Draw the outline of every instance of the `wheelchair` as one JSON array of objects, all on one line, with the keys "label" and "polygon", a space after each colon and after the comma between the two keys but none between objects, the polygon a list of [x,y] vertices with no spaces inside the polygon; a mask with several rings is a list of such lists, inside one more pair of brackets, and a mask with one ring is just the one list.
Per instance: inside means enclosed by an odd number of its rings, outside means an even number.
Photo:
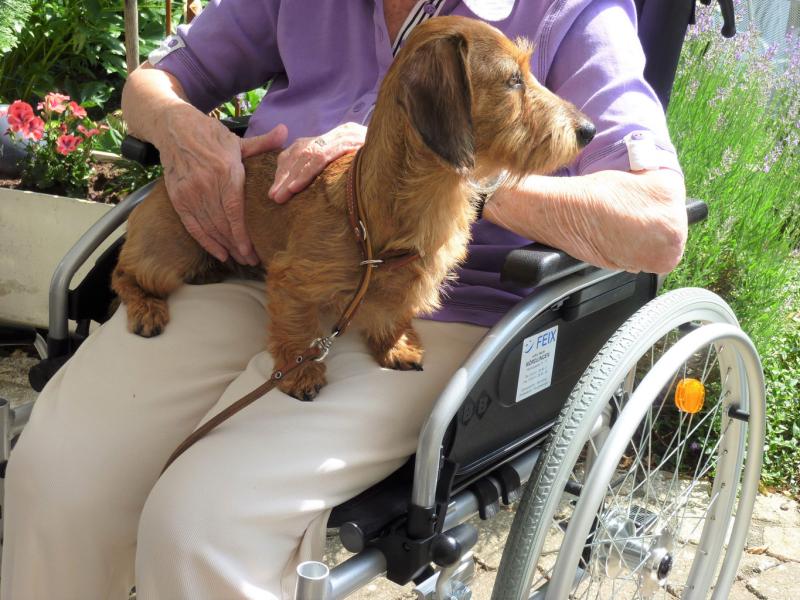
[{"label": "wheelchair", "polygon": [[[381,575],[401,585],[414,581],[417,598],[433,600],[468,600],[475,568],[471,551],[478,537],[470,518],[491,519],[503,505],[518,504],[492,594],[495,600],[590,598],[727,598],[741,557],[759,482],[765,429],[764,379],[758,354],[725,301],[709,291],[689,287],[658,295],[663,280],[655,275],[598,269],[538,243],[510,252],[500,278],[534,290],[487,333],[443,389],[420,435],[415,456],[391,476],[333,510],[328,523],[352,556],[334,567],[312,561],[298,565],[297,600],[331,600],[346,597]],[[151,183],[126,198],[85,233],[58,266],[51,282],[48,335],[20,328],[5,328],[5,342],[34,344],[43,360],[29,371],[32,386],[39,391],[88,335],[91,321],[105,322],[113,299],[108,283],[122,240],[102,252],[91,271],[73,290],[69,287],[74,273],[152,189]],[[694,9],[694,0],[636,0],[647,61],[646,75],[666,107],[684,34]],[[30,405],[11,410],[7,401],[0,401],[1,476],[14,441],[28,419]],[[158,162],[156,149],[129,137],[123,144],[123,154],[146,163]],[[690,224],[704,219],[708,208],[702,201],[686,203]],[[727,33],[732,33],[732,4],[721,0]],[[243,135],[247,122],[233,120],[228,126]]]}]

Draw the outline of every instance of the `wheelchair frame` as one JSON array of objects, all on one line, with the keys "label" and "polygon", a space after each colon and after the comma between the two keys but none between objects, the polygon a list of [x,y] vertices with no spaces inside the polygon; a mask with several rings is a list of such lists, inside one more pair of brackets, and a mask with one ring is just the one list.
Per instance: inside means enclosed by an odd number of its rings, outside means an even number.
[{"label": "wheelchair frame", "polygon": [[[460,491],[450,498],[444,515],[437,515],[437,492],[442,464],[442,448],[449,425],[483,373],[503,351],[516,333],[570,295],[614,277],[619,271],[597,269],[557,251],[538,245],[512,252],[503,273],[537,288],[536,293],[526,298],[505,315],[483,338],[451,378],[437,399],[419,437],[404,541],[419,542],[418,552],[428,552],[437,532],[458,532],[453,539],[460,544],[455,560],[438,571],[427,571],[428,578],[417,586],[420,598],[469,598],[466,585],[448,587],[449,583],[468,582],[474,568],[469,550],[474,542],[474,531],[458,527],[472,517],[484,511],[484,501],[471,488]],[[92,226],[63,258],[54,272],[49,289],[50,314],[47,342],[37,333],[23,339],[34,345],[44,362],[36,379],[42,384],[63,364],[71,349],[69,322],[71,303],[69,285],[76,272],[106,238],[121,226],[138,203],[142,201],[153,187],[153,182],[134,192]],[[646,53],[651,48],[659,48],[658,60],[648,61],[645,74],[666,108],[688,18],[694,13],[694,0],[634,0],[641,15],[649,11],[648,39],[643,41]],[[368,546],[331,570],[324,564],[313,561],[299,565],[296,598],[302,600],[331,600],[345,597],[390,569],[388,557],[376,546]],[[513,470],[518,482],[525,485],[542,455],[543,434],[532,443],[479,474],[493,489],[494,496],[508,503],[512,498],[506,481],[494,474],[499,466]],[[14,439],[22,430],[30,415],[31,404],[11,409],[7,401],[0,399],[0,456],[3,468],[0,474],[0,495],[2,490],[5,465]],[[135,146],[126,148],[123,142],[123,153],[142,162],[157,162],[155,150]],[[725,21],[723,34],[729,37],[735,30],[731,0],[719,0]],[[690,223],[705,218],[707,210],[704,204],[695,201],[687,206]],[[757,482],[751,469],[743,485],[748,494],[754,493]],[[594,423],[588,424],[593,434],[609,426],[601,414]],[[729,330],[718,333],[732,340],[738,334]],[[530,598],[541,600],[548,592],[543,589]],[[744,420],[747,415],[741,412],[731,418]],[[742,333],[741,347],[746,350],[746,337]],[[747,368],[756,368],[757,354],[753,361]],[[752,416],[763,420],[757,409]],[[78,338],[88,333],[87,325]]]},{"label": "wheelchair frame", "polygon": [[[439,396],[419,438],[413,484],[409,529],[427,537],[433,534],[433,516],[436,509],[435,494],[439,480],[441,448],[447,428],[468,393],[483,372],[505,347],[508,341],[519,329],[568,296],[621,272],[594,268],[572,259],[544,278],[556,278],[522,301],[504,316],[499,323],[489,330],[462,365],[453,375]],[[105,239],[124,224],[130,213],[147,195],[155,184],[151,182],[128,196],[87,230],[59,263],[52,277],[49,292],[50,311],[47,356],[60,356],[69,345],[69,287],[73,276]],[[342,598],[386,572],[386,557],[376,548],[367,548],[330,571],[329,579],[318,577],[300,578],[297,598]],[[10,453],[10,442],[23,428],[30,413],[30,406],[10,411],[7,403],[0,406],[0,436],[3,460],[7,460]],[[466,489],[452,498],[443,526],[445,531],[468,520],[479,512],[480,501],[474,493]],[[540,452],[535,446],[506,462],[517,474],[522,484],[528,480]],[[704,216],[704,205],[696,203],[689,208],[696,218]],[[301,571],[320,571],[319,562],[305,565]],[[492,480],[500,495],[502,491],[500,481]],[[567,259],[566,254],[553,252]],[[323,596],[316,595],[324,588]]]},{"label": "wheelchair frame", "polygon": [[[553,306],[579,291],[611,278],[621,272],[591,267],[557,251],[537,257],[544,266],[536,273],[537,282],[545,282],[511,310],[486,334],[451,378],[438,397],[419,437],[408,517],[408,535],[429,544],[436,531],[436,491],[440,481],[441,451],[448,427],[470,391],[484,372],[505,349],[514,335]],[[147,196],[154,184],[150,183],[130,195],[116,207],[107,213],[83,235],[57,266],[52,278],[49,292],[50,310],[47,355],[60,356],[69,345],[69,284],[75,273],[107,237],[123,224],[132,210]],[[312,561],[299,566],[296,599],[332,600],[343,598],[387,572],[387,557],[377,547],[368,547],[332,569],[321,563]],[[440,530],[448,532],[480,513],[482,500],[469,488],[456,494],[450,501]],[[12,439],[22,430],[30,412],[30,405],[10,411],[7,403],[0,406],[0,440],[3,458],[8,459]],[[521,485],[527,482],[541,453],[541,437],[536,445],[506,459],[501,463],[514,470]],[[465,554],[454,567],[434,573],[427,583],[429,597],[433,597],[440,574],[443,581],[468,581],[472,574],[471,559]],[[490,475],[499,465],[495,465],[480,475],[495,487],[498,497],[508,493],[503,481]],[[696,201],[687,206],[692,223],[705,217],[706,206]],[[39,337],[38,349],[42,351],[42,341]]]}]

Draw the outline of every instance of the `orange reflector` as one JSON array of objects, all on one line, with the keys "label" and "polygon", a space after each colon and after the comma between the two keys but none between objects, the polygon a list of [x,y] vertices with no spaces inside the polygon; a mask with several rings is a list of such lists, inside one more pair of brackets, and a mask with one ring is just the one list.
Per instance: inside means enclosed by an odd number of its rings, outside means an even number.
[{"label": "orange reflector", "polygon": [[679,381],[676,387],[674,401],[678,409],[689,414],[696,414],[702,409],[705,397],[705,389],[703,383],[696,379],[690,378],[684,378]]}]

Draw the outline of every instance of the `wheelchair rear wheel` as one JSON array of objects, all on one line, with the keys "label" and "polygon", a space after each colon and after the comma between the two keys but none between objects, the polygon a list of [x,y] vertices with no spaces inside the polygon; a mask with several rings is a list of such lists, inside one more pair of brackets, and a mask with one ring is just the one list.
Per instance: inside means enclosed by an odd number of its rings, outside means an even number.
[{"label": "wheelchair rear wheel", "polygon": [[764,398],[762,369],[752,343],[738,328],[732,312],[722,300],[706,290],[684,289],[665,294],[647,304],[621,327],[597,355],[569,397],[525,491],[506,544],[493,595],[493,599],[636,598],[726,598],[735,575],[748,527],[760,473],[764,433]]}]

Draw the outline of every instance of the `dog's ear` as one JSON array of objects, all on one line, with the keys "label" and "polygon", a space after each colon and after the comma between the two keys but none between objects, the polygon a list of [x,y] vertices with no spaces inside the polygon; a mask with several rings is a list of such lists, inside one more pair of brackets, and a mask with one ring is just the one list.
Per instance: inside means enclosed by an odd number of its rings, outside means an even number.
[{"label": "dog's ear", "polygon": [[474,146],[471,111],[472,98],[467,59],[468,47],[466,39],[460,33],[434,39],[421,45],[410,59],[403,82],[400,102],[414,127],[429,148],[446,162],[461,171],[472,168],[474,164]]}]

